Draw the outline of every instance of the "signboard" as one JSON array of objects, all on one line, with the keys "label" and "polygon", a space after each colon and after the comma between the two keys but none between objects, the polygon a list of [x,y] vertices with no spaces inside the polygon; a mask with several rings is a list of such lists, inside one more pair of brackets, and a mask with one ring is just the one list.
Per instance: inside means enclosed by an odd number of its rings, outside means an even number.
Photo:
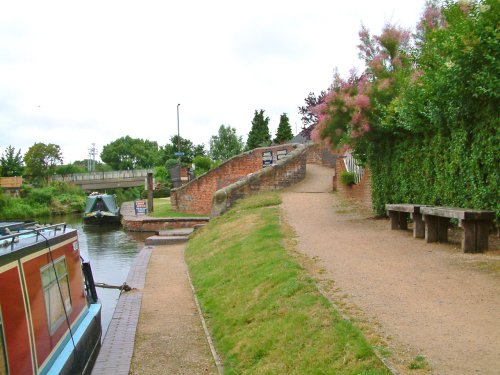
[{"label": "signboard", "polygon": [[135,202],[134,200],[134,205],[135,215],[142,214],[147,214],[148,210],[147,209],[147,201],[145,200],[136,200]]},{"label": "signboard", "polygon": [[273,160],[272,151],[267,151],[262,153],[263,165],[263,167],[266,167],[272,165]]},{"label": "signboard", "polygon": [[184,156],[184,153],[182,152],[175,152],[174,155],[177,156]]},{"label": "signboard", "polygon": [[283,149],[285,150],[278,150],[277,153],[277,160],[280,160],[286,157],[287,155],[287,149]]}]

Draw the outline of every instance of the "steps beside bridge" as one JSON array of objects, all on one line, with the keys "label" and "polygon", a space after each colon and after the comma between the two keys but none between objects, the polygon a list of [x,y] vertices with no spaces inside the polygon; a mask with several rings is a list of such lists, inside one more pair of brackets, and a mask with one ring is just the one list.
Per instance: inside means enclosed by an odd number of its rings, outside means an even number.
[{"label": "steps beside bridge", "polygon": [[121,222],[124,228],[129,231],[146,232],[154,232],[158,234],[161,231],[177,229],[185,229],[194,228],[208,223],[210,219],[209,217],[168,217],[158,218],[143,214],[135,215],[134,202],[124,202],[121,206],[120,210],[121,218]]}]

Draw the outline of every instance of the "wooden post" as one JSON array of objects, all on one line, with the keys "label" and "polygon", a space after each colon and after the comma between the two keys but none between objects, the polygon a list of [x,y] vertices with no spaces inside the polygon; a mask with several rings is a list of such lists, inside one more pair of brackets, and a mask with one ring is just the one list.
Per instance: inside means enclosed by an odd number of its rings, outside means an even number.
[{"label": "wooden post", "polygon": [[389,214],[391,222],[391,229],[394,230],[399,228],[399,212],[395,211],[389,211]]},{"label": "wooden post", "polygon": [[450,219],[451,218],[443,217],[438,217],[437,220],[437,236],[438,236],[437,240],[440,242],[447,242],[448,238],[448,230]]},{"label": "wooden post", "polygon": [[488,221],[479,221],[477,222],[476,223],[476,251],[478,252],[482,252],[486,250],[488,250],[488,242],[489,230],[491,223]]},{"label": "wooden post", "polygon": [[153,211],[153,173],[149,172],[147,174],[147,189],[148,209],[148,213],[154,212]]},{"label": "wooden post", "polygon": [[414,221],[413,230],[413,237],[416,238],[424,238],[425,236],[425,225],[422,219],[422,215],[419,213],[415,213],[415,211],[412,215],[413,223]]},{"label": "wooden post", "polygon": [[425,239],[427,243],[436,242],[438,239],[438,221],[436,216],[424,215],[423,216],[423,220],[425,223]]},{"label": "wooden post", "polygon": [[408,223],[409,213],[407,212],[399,212],[399,229],[403,230],[407,230],[408,228]]}]

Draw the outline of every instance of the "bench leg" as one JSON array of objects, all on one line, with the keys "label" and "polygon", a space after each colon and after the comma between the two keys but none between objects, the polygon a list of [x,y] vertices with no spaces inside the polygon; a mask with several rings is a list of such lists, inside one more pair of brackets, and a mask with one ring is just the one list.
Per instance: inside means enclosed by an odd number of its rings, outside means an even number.
[{"label": "bench leg", "polygon": [[409,213],[405,212],[399,212],[399,228],[402,230],[407,230],[408,228],[408,223]]},{"label": "bench leg", "polygon": [[448,240],[448,230],[450,219],[448,218],[438,217],[438,233],[437,231],[438,238],[438,242],[447,242]]},{"label": "bench leg", "polygon": [[427,243],[436,242],[438,241],[438,217],[429,215],[423,215],[423,220],[425,223],[425,239]]},{"label": "bench leg", "polygon": [[490,223],[489,221],[479,221],[461,220],[461,225],[464,232],[462,242],[462,248],[463,252],[468,253],[482,252],[488,249],[488,231]]},{"label": "bench leg", "polygon": [[399,228],[399,212],[395,211],[388,211],[391,222],[391,230],[395,230]]},{"label": "bench leg", "polygon": [[476,225],[477,225],[476,240],[476,251],[481,252],[488,250],[488,243],[489,229],[491,225],[492,224],[488,221],[478,221]]},{"label": "bench leg", "polygon": [[414,223],[413,228],[413,237],[416,238],[424,238],[425,236],[425,225],[423,221],[422,220],[422,215],[419,213],[414,213],[413,212],[412,217]]}]

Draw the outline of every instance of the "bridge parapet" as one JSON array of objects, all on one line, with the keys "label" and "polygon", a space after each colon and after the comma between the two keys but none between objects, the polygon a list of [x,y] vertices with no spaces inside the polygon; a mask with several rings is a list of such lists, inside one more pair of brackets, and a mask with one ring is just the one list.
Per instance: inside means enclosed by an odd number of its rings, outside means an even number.
[{"label": "bridge parapet", "polygon": [[127,170],[103,172],[79,173],[64,175],[55,175],[51,176],[51,181],[62,181],[77,185],[87,191],[101,190],[111,188],[125,188],[139,186],[145,186],[146,182],[147,174],[153,172],[148,169],[142,169],[140,170]]},{"label": "bridge parapet", "polygon": [[52,181],[63,181],[67,182],[86,181],[98,180],[117,179],[126,179],[143,177],[147,177],[147,173],[153,171],[149,169],[141,169],[139,170],[123,170],[117,171],[99,172],[81,173],[77,173],[65,175],[55,175],[51,176]]}]

